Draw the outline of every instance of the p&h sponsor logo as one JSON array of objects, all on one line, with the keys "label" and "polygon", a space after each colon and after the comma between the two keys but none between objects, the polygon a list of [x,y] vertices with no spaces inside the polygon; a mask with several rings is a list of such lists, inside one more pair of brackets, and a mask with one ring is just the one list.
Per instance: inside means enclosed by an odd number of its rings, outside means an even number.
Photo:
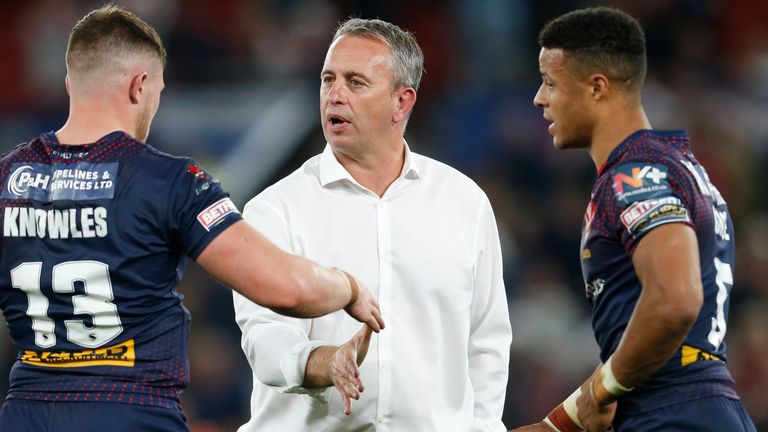
[{"label": "p&h sponsor logo", "polygon": [[58,200],[71,200],[75,201],[113,198],[119,163],[100,163],[78,162],[73,164],[57,164],[51,165],[34,163],[14,164],[6,186],[2,191],[0,197],[8,199],[26,199],[44,202],[50,202]]},{"label": "p&h sponsor logo", "polygon": [[34,167],[30,165],[22,165],[15,169],[9,177],[7,189],[10,194],[17,196],[25,196],[30,188],[42,189],[43,190],[47,189],[50,181],[50,175],[39,172],[36,173]]}]

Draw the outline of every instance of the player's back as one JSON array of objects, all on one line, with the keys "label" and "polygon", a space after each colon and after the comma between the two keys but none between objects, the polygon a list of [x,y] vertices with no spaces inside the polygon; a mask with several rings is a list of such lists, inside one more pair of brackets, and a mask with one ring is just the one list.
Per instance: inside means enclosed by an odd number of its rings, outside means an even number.
[{"label": "player's back", "polygon": [[3,232],[0,241],[0,306],[7,320],[13,341],[21,351],[12,371],[8,398],[71,401],[111,401],[177,408],[179,394],[188,381],[187,347],[189,315],[175,289],[181,276],[186,255],[196,257],[210,240],[210,227],[232,213],[230,208],[216,213],[208,226],[197,219],[208,204],[227,197],[213,180],[192,161],[163,154],[121,132],[114,132],[89,145],[61,145],[52,132],[42,135],[4,155],[0,164],[0,220]]}]

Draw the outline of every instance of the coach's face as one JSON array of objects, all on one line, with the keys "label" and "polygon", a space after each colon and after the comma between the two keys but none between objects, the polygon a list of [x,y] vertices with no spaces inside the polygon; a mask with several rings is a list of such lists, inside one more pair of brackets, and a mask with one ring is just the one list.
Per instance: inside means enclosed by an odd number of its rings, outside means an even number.
[{"label": "coach's face", "polygon": [[345,34],[332,43],[327,53],[321,75],[320,102],[321,122],[325,138],[336,151],[357,153],[372,151],[381,140],[397,139],[398,129],[394,126],[398,102],[396,92],[393,91],[393,75],[391,67],[391,51],[388,44],[378,39]]},{"label": "coach's face", "polygon": [[594,108],[591,97],[592,91],[592,86],[589,80],[581,78],[568,63],[565,52],[561,49],[551,49],[543,48],[540,53],[539,60],[542,83],[537,92],[534,99],[534,105],[543,109],[543,118],[550,123],[548,129],[553,138],[553,144],[557,149],[574,148],[586,148],[590,146],[595,123]]}]

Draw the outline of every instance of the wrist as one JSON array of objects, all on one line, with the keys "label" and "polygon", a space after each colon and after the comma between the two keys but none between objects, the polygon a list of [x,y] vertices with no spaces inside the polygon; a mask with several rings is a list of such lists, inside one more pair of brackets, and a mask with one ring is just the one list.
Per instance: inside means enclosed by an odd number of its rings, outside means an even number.
[{"label": "wrist", "polygon": [[352,275],[345,271],[334,267],[331,269],[338,271],[343,277],[350,292],[350,299],[347,303],[345,307],[349,307],[357,301],[359,297],[359,287],[356,280]]},{"label": "wrist", "polygon": [[628,387],[621,384],[614,375],[612,366],[613,360],[613,355],[606,362],[601,369],[600,374],[602,378],[602,384],[607,392],[615,396],[620,396],[634,390],[634,387]]},{"label": "wrist", "polygon": [[311,351],[306,364],[304,381],[302,387],[310,389],[313,388],[323,388],[333,386],[332,360],[339,348],[338,346],[328,345],[322,345]]},{"label": "wrist", "polygon": [[578,416],[578,408],[576,402],[582,392],[580,386],[562,403],[549,413],[543,421],[551,428],[558,432],[579,432],[583,431],[583,425]]},{"label": "wrist", "polygon": [[605,406],[610,404],[615,401],[616,397],[607,391],[602,383],[602,379],[599,373],[595,376],[594,376],[589,385],[590,394],[593,400],[600,406]]}]

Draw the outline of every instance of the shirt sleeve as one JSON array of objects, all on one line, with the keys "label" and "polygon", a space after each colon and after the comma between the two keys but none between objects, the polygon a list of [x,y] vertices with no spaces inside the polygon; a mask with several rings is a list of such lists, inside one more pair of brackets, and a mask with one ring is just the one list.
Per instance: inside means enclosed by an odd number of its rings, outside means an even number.
[{"label": "shirt sleeve", "polygon": [[[241,345],[256,378],[262,383],[284,393],[296,393],[305,394],[322,401],[326,401],[331,388],[319,388],[308,389],[301,387],[304,380],[308,357],[314,349],[331,343],[321,340],[309,340],[308,336],[313,320],[287,317],[252,302],[233,290],[235,315],[236,321],[242,332]],[[277,209],[258,195],[246,205],[243,216],[246,221],[282,249],[293,252],[288,225],[286,220]]]},{"label": "shirt sleeve", "polygon": [[469,361],[469,371],[475,397],[473,431],[507,431],[501,420],[508,378],[510,345],[512,340],[512,332],[509,319],[508,306],[503,278],[503,269],[500,242],[496,223],[491,205],[484,195],[476,230],[476,263],[474,271],[473,295],[470,312]]},{"label": "shirt sleeve", "polygon": [[171,231],[182,248],[189,257],[196,259],[213,239],[231,225],[242,219],[239,211],[226,192],[222,188],[218,180],[210,175],[192,160],[185,160],[182,171],[176,174],[175,181],[171,181],[167,201],[169,207],[166,211]]},{"label": "shirt sleeve", "polygon": [[687,188],[682,186],[687,180],[684,170],[676,169],[669,164],[640,162],[629,162],[614,168],[611,173],[612,190],[607,192],[609,201],[618,213],[617,228],[626,251],[634,251],[641,239],[655,228],[668,223],[684,223],[692,226],[692,220],[690,208],[691,198]]}]

